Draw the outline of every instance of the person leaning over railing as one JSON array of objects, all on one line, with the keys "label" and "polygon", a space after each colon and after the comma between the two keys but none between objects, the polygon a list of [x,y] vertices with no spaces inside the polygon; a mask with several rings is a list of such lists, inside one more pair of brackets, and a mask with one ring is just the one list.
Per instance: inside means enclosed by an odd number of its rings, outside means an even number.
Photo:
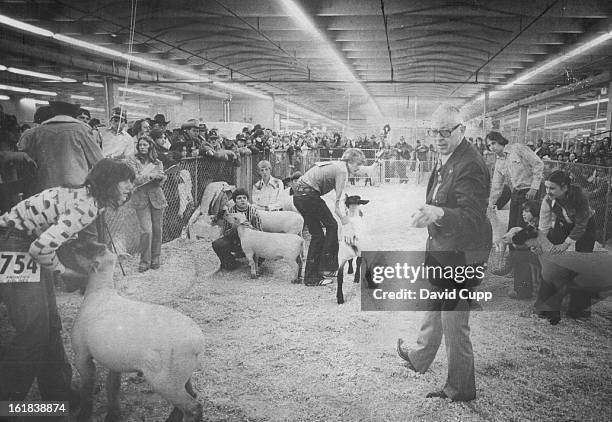
[{"label": "person leaning over railing", "polygon": [[128,164],[133,168],[136,175],[135,183],[136,187],[130,204],[136,211],[141,231],[139,249],[141,254],[141,258],[138,270],[143,273],[149,269],[158,269],[160,265],[162,234],[163,211],[168,205],[166,198],[162,190],[161,186],[166,179],[163,169],[163,163],[159,160],[151,138],[147,136],[143,136],[138,139],[136,154],[128,158]]},{"label": "person leaning over railing", "polygon": [[[595,231],[594,212],[584,191],[577,185],[571,184],[568,174],[558,169],[550,174],[545,182],[546,190],[546,195],[542,203],[540,212],[539,229],[554,246],[550,253],[555,254],[561,254],[569,250],[574,250],[578,252],[593,252],[596,235]],[[542,282],[535,305],[535,309],[540,315],[549,319],[552,325],[558,323],[560,319],[561,302],[564,296],[565,286],[571,277],[568,271],[542,262]],[[568,308],[568,315],[572,318],[588,318],[591,314],[590,307],[592,297],[590,293],[575,289],[569,289],[570,300]]]},{"label": "person leaning over railing", "polygon": [[[117,207],[127,201],[133,188],[134,172],[126,163],[110,159],[101,159],[92,169],[86,177],[83,185],[78,187],[55,187],[47,189],[19,203],[8,212],[0,216],[0,250],[6,256],[14,257],[15,274],[39,278],[37,282],[0,283],[0,297],[7,306],[9,319],[16,332],[10,344],[6,346],[0,359],[0,401],[23,401],[36,377],[42,401],[70,401],[73,406],[77,401],[76,394],[70,391],[72,371],[66,356],[61,335],[61,322],[56,302],[52,277],[48,273],[57,273],[67,282],[82,282],[85,276],[63,266],[72,258],[67,242],[92,223],[105,207]],[[35,262],[29,262],[28,252]],[[37,264],[43,268],[42,274],[38,270]]]}]

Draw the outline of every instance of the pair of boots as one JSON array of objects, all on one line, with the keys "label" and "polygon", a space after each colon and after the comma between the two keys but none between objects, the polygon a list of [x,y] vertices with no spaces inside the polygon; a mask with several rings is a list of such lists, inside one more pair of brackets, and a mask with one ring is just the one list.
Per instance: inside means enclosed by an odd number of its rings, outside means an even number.
[{"label": "pair of boots", "polygon": [[138,270],[142,273],[150,269],[157,269],[160,267],[161,239],[152,241],[152,237],[151,233],[143,233],[140,237],[140,243],[141,259]]}]

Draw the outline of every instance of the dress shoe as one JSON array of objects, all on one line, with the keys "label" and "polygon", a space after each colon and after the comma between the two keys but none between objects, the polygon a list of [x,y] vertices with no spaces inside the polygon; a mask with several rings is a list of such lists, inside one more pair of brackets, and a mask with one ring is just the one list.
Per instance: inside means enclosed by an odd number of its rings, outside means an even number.
[{"label": "dress shoe", "polygon": [[150,269],[159,269],[160,267],[160,261],[159,257],[157,258],[152,258],[151,265],[150,264]]},{"label": "dress shoe", "polygon": [[150,267],[148,263],[146,262],[142,262],[139,264],[138,271],[141,273],[146,272]]},{"label": "dress shoe", "polygon": [[304,285],[309,287],[322,286],[328,285],[334,282],[333,281],[333,280],[329,278],[320,278],[322,279],[309,281],[304,280]]},{"label": "dress shoe", "polygon": [[408,353],[403,350],[402,347],[403,343],[403,339],[399,338],[397,344],[397,350],[398,354],[401,358],[407,362],[407,367],[411,370],[415,372],[418,372],[410,360]]}]

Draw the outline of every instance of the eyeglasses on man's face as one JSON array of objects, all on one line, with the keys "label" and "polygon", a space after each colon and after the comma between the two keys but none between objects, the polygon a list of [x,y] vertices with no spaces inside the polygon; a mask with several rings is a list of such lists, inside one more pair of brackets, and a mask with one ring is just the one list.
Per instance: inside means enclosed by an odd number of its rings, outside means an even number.
[{"label": "eyeglasses on man's face", "polygon": [[435,138],[439,135],[444,138],[446,138],[450,137],[453,131],[454,131],[461,126],[461,122],[451,129],[427,129],[427,136]]}]

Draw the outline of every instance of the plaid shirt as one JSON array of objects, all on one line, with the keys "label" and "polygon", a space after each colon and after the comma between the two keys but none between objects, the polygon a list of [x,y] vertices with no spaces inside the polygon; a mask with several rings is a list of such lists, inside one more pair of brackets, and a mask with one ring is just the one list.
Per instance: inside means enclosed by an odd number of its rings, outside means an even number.
[{"label": "plaid shirt", "polygon": [[[239,212],[245,214],[246,218],[256,230],[261,230],[261,223],[259,215],[257,209],[251,205],[247,206],[246,210],[241,210],[236,207],[236,205],[232,205],[227,211],[229,213],[235,213]],[[225,236],[235,228],[231,224],[224,220],[223,235]]]}]

